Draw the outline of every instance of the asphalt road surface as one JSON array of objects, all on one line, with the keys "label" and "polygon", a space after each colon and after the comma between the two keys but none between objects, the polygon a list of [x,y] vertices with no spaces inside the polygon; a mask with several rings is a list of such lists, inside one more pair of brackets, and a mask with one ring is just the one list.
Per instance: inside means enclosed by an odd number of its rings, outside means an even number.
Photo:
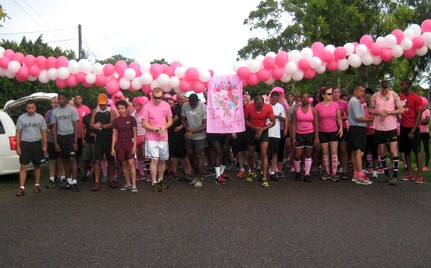
[{"label": "asphalt road surface", "polygon": [[218,186],[211,180],[205,180],[203,189],[196,189],[182,182],[170,182],[171,188],[158,193],[151,192],[149,183],[139,182],[139,194],[110,189],[105,184],[100,192],[91,192],[91,182],[80,183],[81,191],[77,193],[55,189],[45,189],[39,194],[31,193],[31,186],[24,197],[15,197],[16,188],[0,198],[0,267],[287,267],[431,267],[431,184],[417,185],[412,182],[401,182],[397,187],[375,183],[369,186],[360,186],[348,181],[338,183],[313,179],[313,183],[295,182],[291,176],[278,182],[271,182],[270,188],[262,188],[258,182],[250,183],[233,178],[226,186]]}]

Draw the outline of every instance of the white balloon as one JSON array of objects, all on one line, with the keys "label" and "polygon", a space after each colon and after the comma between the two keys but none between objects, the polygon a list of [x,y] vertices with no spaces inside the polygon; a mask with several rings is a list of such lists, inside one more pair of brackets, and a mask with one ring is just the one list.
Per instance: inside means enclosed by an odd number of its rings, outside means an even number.
[{"label": "white balloon", "polygon": [[264,82],[269,85],[270,85],[274,84],[275,80],[273,77],[270,77],[269,79]]},{"label": "white balloon", "polygon": [[186,68],[182,66],[178,66],[175,70],[175,76],[179,78],[184,78],[186,70]]},{"label": "white balloon", "polygon": [[357,55],[362,56],[366,55],[368,53],[368,49],[366,45],[362,44],[359,44],[356,48],[356,53]]},{"label": "white balloon", "polygon": [[50,80],[56,80],[58,77],[58,70],[56,68],[52,68],[48,70],[48,76]]},{"label": "white balloon", "polygon": [[303,79],[304,75],[303,71],[302,70],[298,70],[292,75],[292,79],[296,81],[299,81]]},{"label": "white balloon", "polygon": [[141,75],[141,79],[144,85],[150,85],[153,80],[153,78],[151,74],[149,73],[144,73]]},{"label": "white balloon", "polygon": [[173,88],[175,89],[175,88],[179,87],[180,83],[180,79],[176,77],[172,77],[171,76],[169,85]]},{"label": "white balloon", "polygon": [[284,72],[289,75],[291,75],[296,72],[298,68],[296,63],[290,61],[285,65],[284,70]]},{"label": "white balloon", "polygon": [[151,64],[147,62],[145,63],[139,63],[141,73],[149,73],[150,71]]},{"label": "white balloon", "polygon": [[422,38],[424,39],[425,43],[428,47],[429,48],[431,48],[431,32],[426,32],[422,34]]},{"label": "white balloon", "polygon": [[297,50],[293,50],[288,53],[289,57],[289,62],[292,62],[297,63],[301,58],[301,52]]},{"label": "white balloon", "polygon": [[168,75],[163,73],[159,75],[157,79],[159,83],[159,85],[163,87],[169,85],[170,79]]},{"label": "white balloon", "polygon": [[38,78],[40,82],[45,84],[46,83],[49,81],[48,72],[49,71],[43,70],[42,69],[38,77]]},{"label": "white balloon", "polygon": [[264,61],[265,56],[261,55],[259,55],[254,59],[256,60],[260,63],[264,64],[263,63],[263,59]]},{"label": "white balloon", "polygon": [[412,40],[410,39],[403,39],[401,43],[400,42],[400,46],[401,46],[403,50],[408,50],[412,48],[413,44]]},{"label": "white balloon", "polygon": [[92,72],[97,75],[99,75],[103,73],[103,65],[99,63],[95,63],[92,67]]},{"label": "white balloon", "polygon": [[124,72],[124,78],[125,78],[130,81],[134,79],[136,77],[136,73],[134,69],[130,68],[126,68],[126,70]]},{"label": "white balloon", "polygon": [[96,75],[92,73],[88,73],[86,76],[85,81],[89,84],[94,84],[96,80]]},{"label": "white balloon", "polygon": [[285,83],[289,82],[291,79],[291,75],[289,75],[285,73],[284,73],[282,78],[280,80]]},{"label": "white balloon", "polygon": [[142,88],[143,84],[141,79],[139,78],[141,77],[137,77],[135,78],[134,78],[131,84],[133,89],[136,90],[138,90]]},{"label": "white balloon", "polygon": [[79,63],[75,60],[69,60],[68,68],[70,72],[71,73],[73,74],[77,74],[79,71]]},{"label": "white balloon", "polygon": [[173,89],[168,85],[166,86],[162,86],[162,90],[166,93],[168,93]]},{"label": "white balloon", "polygon": [[39,78],[37,77],[36,77],[29,75],[27,79],[30,81],[32,81],[32,82],[37,80]]},{"label": "white balloon", "polygon": [[17,61],[10,61],[8,64],[8,71],[9,71],[15,74],[15,72],[16,74],[21,66],[19,62]]},{"label": "white balloon", "polygon": [[385,38],[385,46],[389,48],[391,48],[396,45],[397,41],[396,37],[392,34],[388,34]]},{"label": "white balloon", "polygon": [[351,66],[355,68],[357,68],[362,64],[361,59],[358,55],[354,54],[353,54],[348,57],[348,61],[350,65]]},{"label": "white balloon", "polygon": [[91,72],[92,68],[92,64],[87,60],[85,59],[81,59],[79,62],[79,71],[87,74]]},{"label": "white balloon", "polygon": [[60,67],[58,70],[58,78],[65,80],[66,79],[69,77],[70,73],[69,69],[66,67]]},{"label": "white balloon", "polygon": [[344,59],[339,60],[339,63],[338,68],[340,71],[344,71],[348,69],[350,65],[349,64],[348,60],[344,58]]},{"label": "white balloon", "polygon": [[415,33],[413,29],[407,28],[409,29],[404,30],[404,38],[407,39],[413,39],[415,37]]},{"label": "white balloon", "polygon": [[210,81],[211,79],[211,73],[207,70],[199,69],[199,80],[205,83],[206,82]]},{"label": "white balloon", "polygon": [[426,55],[428,51],[428,48],[425,44],[422,48],[416,49],[416,54],[420,56],[422,56]]},{"label": "white balloon", "polygon": [[5,69],[1,67],[0,68],[0,76],[3,77],[6,75],[7,69]]},{"label": "white balloon", "polygon": [[325,50],[330,51],[332,54],[334,52],[336,48],[335,47],[334,45],[330,44],[325,46]]},{"label": "white balloon", "polygon": [[346,43],[344,46],[345,50],[346,48],[347,54],[348,55],[350,55],[354,53],[355,49],[355,47],[353,43]]},{"label": "white balloon", "polygon": [[9,70],[7,70],[6,75],[7,78],[11,79],[15,78],[15,75],[16,73]]},{"label": "white balloon", "polygon": [[268,56],[271,57],[275,58],[277,54],[276,53],[271,51],[272,52],[268,52],[266,55],[267,58]]},{"label": "white balloon", "polygon": [[151,86],[151,90],[153,90],[158,87],[160,87],[160,86],[157,80],[153,80],[155,81],[152,81]]},{"label": "white balloon", "polygon": [[119,84],[121,89],[126,90],[130,88],[130,84],[131,84],[129,80],[124,77],[120,79]]},{"label": "white balloon", "polygon": [[323,65],[323,64],[314,70],[316,70],[316,73],[321,74],[323,74],[326,70],[326,65]]},{"label": "white balloon", "polygon": [[373,59],[373,65],[377,65],[381,64],[382,60],[383,59],[379,56],[374,56]]},{"label": "white balloon", "polygon": [[412,24],[407,28],[413,30],[415,36],[420,36],[422,31],[421,28],[421,26],[417,24]]},{"label": "white balloon", "polygon": [[402,56],[403,54],[403,48],[399,45],[395,45],[391,50],[393,57],[398,58]]},{"label": "white balloon", "polygon": [[361,60],[364,65],[367,66],[371,65],[373,62],[373,56],[369,53],[367,52],[365,55],[361,56]]},{"label": "white balloon", "polygon": [[252,73],[255,73],[259,71],[260,67],[259,61],[257,60],[250,60],[247,64],[247,66]]},{"label": "white balloon", "polygon": [[322,66],[322,62],[320,58],[318,57],[312,57],[309,62],[310,63],[310,67],[312,67],[314,69],[318,68],[321,64]]},{"label": "white balloon", "polygon": [[301,50],[301,54],[302,58],[304,58],[310,60],[313,56],[313,52],[311,48],[307,47],[306,47]]},{"label": "white balloon", "polygon": [[381,47],[385,47],[385,38],[380,36],[378,38],[377,36],[376,43]]}]

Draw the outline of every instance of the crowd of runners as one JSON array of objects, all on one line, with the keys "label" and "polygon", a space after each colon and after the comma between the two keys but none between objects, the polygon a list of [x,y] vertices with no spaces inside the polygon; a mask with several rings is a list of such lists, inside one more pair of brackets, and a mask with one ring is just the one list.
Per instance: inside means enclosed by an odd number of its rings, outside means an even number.
[{"label": "crowd of runners", "polygon": [[[197,95],[171,95],[156,87],[150,95],[135,97],[131,102],[120,91],[109,98],[107,94],[100,94],[95,104],[85,103],[79,94],[70,99],[62,93],[51,100],[52,109],[46,112],[45,117],[37,113],[36,103],[31,100],[26,103],[26,112],[19,117],[17,123],[17,151],[21,161],[19,197],[24,195],[28,163],[33,162],[35,182],[34,192],[41,192],[41,174],[40,165],[44,158],[44,153],[49,155],[49,180],[45,188],[58,187],[78,192],[78,181],[95,180],[91,191],[99,191],[103,184],[125,191],[138,192],[137,181],[149,181],[153,191],[158,192],[169,187],[167,179],[182,180],[197,188],[202,187],[204,179],[223,185],[229,181],[226,166],[237,168],[236,177],[247,182],[259,181],[262,187],[270,187],[270,181],[291,177],[297,181],[311,182],[313,177],[319,176],[321,180],[335,181],[350,180],[359,185],[370,185],[374,181],[397,185],[400,159],[407,174],[401,179],[423,184],[422,171],[428,171],[429,155],[429,121],[430,113],[426,99],[411,91],[411,82],[403,79],[399,85],[401,96],[392,90],[389,81],[382,81],[378,90],[357,86],[350,97],[346,89],[323,87],[311,98],[308,93],[286,94],[284,88],[274,87],[268,96],[257,95],[252,98],[246,91],[243,95],[245,131],[240,133],[219,134],[207,133],[207,106]],[[412,167],[412,151],[416,160],[416,173]],[[421,141],[426,155],[423,162],[421,151]]]}]

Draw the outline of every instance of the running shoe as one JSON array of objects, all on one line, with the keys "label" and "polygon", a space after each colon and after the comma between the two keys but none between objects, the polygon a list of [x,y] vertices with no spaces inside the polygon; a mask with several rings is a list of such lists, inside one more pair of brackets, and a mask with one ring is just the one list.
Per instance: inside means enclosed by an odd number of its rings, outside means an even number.
[{"label": "running shoe", "polygon": [[194,185],[193,187],[196,188],[201,188],[202,186],[203,185],[201,180],[198,180]]},{"label": "running shoe", "polygon": [[78,192],[79,190],[79,189],[76,183],[73,183],[71,187],[71,190],[74,192]]},{"label": "running shoe", "polygon": [[193,180],[188,183],[188,184],[193,185],[197,183],[198,179],[196,178],[193,179]]},{"label": "running shoe", "polygon": [[227,181],[229,180],[229,178],[226,172],[225,172],[220,176],[223,176],[224,180]]},{"label": "running shoe", "polygon": [[99,191],[101,188],[100,182],[95,182],[95,184],[93,188],[92,187],[91,191]]},{"label": "running shoe", "polygon": [[339,182],[338,176],[335,174],[334,174],[328,178],[330,179],[334,182]]},{"label": "running shoe", "polygon": [[240,170],[236,175],[237,178],[244,178],[246,175],[244,171]]},{"label": "running shoe", "polygon": [[312,182],[311,177],[310,175],[305,175],[304,178],[304,182],[311,183]]},{"label": "running shoe", "polygon": [[133,193],[137,193],[138,191],[138,189],[136,188],[131,188],[130,192],[131,191]]},{"label": "running shoe", "polygon": [[348,177],[346,172],[343,172],[341,175],[341,180],[348,180]]},{"label": "running shoe", "polygon": [[163,180],[162,180],[159,182],[158,183],[162,190],[163,189],[168,189],[169,187],[169,185]]},{"label": "running shoe", "polygon": [[422,171],[429,171],[429,168],[426,166],[425,165],[422,169]]},{"label": "running shoe", "polygon": [[40,185],[35,185],[34,189],[34,193],[40,193],[41,191]]},{"label": "running shoe", "polygon": [[415,180],[413,175],[412,174],[408,174],[404,176],[403,176],[402,180],[405,181],[414,181]]},{"label": "running shoe", "polygon": [[162,190],[160,186],[156,183],[154,183],[153,185],[152,183],[152,188],[153,192],[160,192]]},{"label": "running shoe", "polygon": [[68,183],[66,179],[62,180],[61,179],[61,184],[60,189],[66,190],[70,190],[71,189],[71,185]]},{"label": "running shoe", "polygon": [[323,173],[321,177],[321,180],[327,180],[331,178],[331,176],[327,175],[329,174]]},{"label": "running shoe", "polygon": [[132,186],[133,185],[123,184],[125,185],[121,188],[119,189],[122,191],[127,191],[131,190]]},{"label": "running shoe", "polygon": [[16,194],[16,196],[21,196],[25,195],[25,190],[23,188],[19,188],[19,189]]},{"label": "running shoe", "polygon": [[385,175],[386,176],[384,176],[377,181],[380,183],[388,183],[390,179],[389,177]]},{"label": "running shoe", "polygon": [[416,184],[423,184],[424,182],[424,180],[422,176],[418,176],[417,178],[416,176]]},{"label": "running shoe", "polygon": [[296,172],[295,175],[295,176],[294,180],[297,181],[301,181],[301,173],[300,172]]},{"label": "running shoe", "polygon": [[50,189],[51,188],[55,188],[56,186],[56,185],[55,181],[49,180],[48,184],[45,186],[45,188]]},{"label": "running shoe", "polygon": [[277,172],[276,173],[276,177],[279,178],[284,178],[285,176],[285,174],[281,171]]},{"label": "running shoe", "polygon": [[377,170],[378,175],[379,174],[384,174],[384,169],[380,168]]},{"label": "running shoe", "polygon": [[373,169],[369,167],[365,169],[364,172],[365,173],[370,174],[368,173],[372,173],[373,170],[371,170]]},{"label": "running shoe", "polygon": [[264,187],[269,187],[270,186],[266,178],[265,177],[262,181],[261,186]]},{"label": "running shoe", "polygon": [[389,180],[389,185],[397,185],[398,181],[397,183],[397,178],[393,177]]},{"label": "running shoe", "polygon": [[249,173],[249,174],[246,179],[247,182],[254,182],[252,181],[256,178],[256,174],[254,173]]},{"label": "running shoe", "polygon": [[362,185],[371,185],[372,183],[373,182],[368,179],[370,178],[368,178],[364,176],[365,177],[359,178],[357,179],[356,183]]},{"label": "running shoe", "polygon": [[177,172],[173,172],[172,175],[172,180],[178,180],[178,173]]},{"label": "running shoe", "polygon": [[279,181],[277,177],[276,173],[272,173],[271,175],[270,173],[270,180],[275,181]]},{"label": "running shoe", "polygon": [[113,189],[119,188],[118,187],[118,182],[115,180],[111,180],[109,183],[109,187]]},{"label": "running shoe", "polygon": [[353,181],[351,182],[359,183],[357,182],[361,179],[359,177],[353,176],[351,180]]}]

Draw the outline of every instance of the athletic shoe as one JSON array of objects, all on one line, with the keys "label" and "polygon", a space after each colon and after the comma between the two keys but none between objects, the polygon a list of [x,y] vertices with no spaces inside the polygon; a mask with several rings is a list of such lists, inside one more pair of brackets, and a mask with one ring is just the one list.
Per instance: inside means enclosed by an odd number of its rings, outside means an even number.
[{"label": "athletic shoe", "polygon": [[341,180],[348,180],[348,177],[346,172],[342,172],[344,173],[341,173]]},{"label": "athletic shoe", "polygon": [[390,179],[386,175],[384,176],[377,181],[380,183],[388,183]]},{"label": "athletic shoe", "polygon": [[321,177],[321,180],[327,180],[331,178],[331,176],[327,175],[329,174],[323,173]]},{"label": "athletic shoe", "polygon": [[270,186],[266,178],[265,177],[262,181],[262,182],[261,186],[264,187],[269,187]]},{"label": "athletic shoe", "polygon": [[173,172],[172,175],[172,180],[178,180],[178,173],[177,172]]},{"label": "athletic shoe", "polygon": [[223,176],[224,180],[227,181],[229,180],[228,174],[225,172],[220,176]]},{"label": "athletic shoe", "polygon": [[422,169],[422,171],[429,171],[429,168],[426,166],[425,165]]},{"label": "athletic shoe", "polygon": [[358,177],[356,183],[362,185],[371,185],[372,183],[373,182],[368,179],[370,178],[368,178],[364,176],[365,177],[359,178]]},{"label": "athletic shoe", "polygon": [[199,179],[195,178],[187,184],[192,185],[193,185],[197,183],[198,180]]},{"label": "athletic shoe", "polygon": [[240,170],[236,175],[237,178],[244,178],[246,175],[244,171]]},{"label": "athletic shoe", "polygon": [[78,192],[79,190],[79,189],[76,183],[73,183],[71,187],[71,190],[74,192]]},{"label": "athletic shoe", "polygon": [[[186,182],[191,182],[193,180],[191,174],[185,174],[183,180]],[[181,181],[181,178],[180,179]]]},{"label": "athletic shoe", "polygon": [[41,189],[39,185],[35,185],[34,189],[34,193],[40,193],[41,191]]},{"label": "athletic shoe", "polygon": [[270,174],[270,180],[275,181],[279,181],[277,177],[276,173],[272,173],[274,174]]},{"label": "athletic shoe", "polygon": [[422,176],[418,176],[417,178],[416,176],[416,184],[423,184],[424,182],[424,180]]},{"label": "athletic shoe", "polygon": [[158,183],[162,190],[163,189],[168,189],[169,187],[169,185],[163,180],[162,180],[159,182]]},{"label": "athletic shoe", "polygon": [[123,184],[125,185],[121,188],[119,189],[122,191],[127,191],[131,190],[132,186],[127,184]]},{"label": "athletic shoe", "polygon": [[301,173],[300,172],[296,172],[295,175],[294,181],[295,180],[296,181],[300,181],[301,179]]},{"label": "athletic shoe", "polygon": [[389,180],[389,185],[397,185],[397,178],[393,177]]},{"label": "athletic shoe", "polygon": [[372,168],[366,168],[364,171],[364,173],[368,173],[366,174],[372,173],[373,169],[372,171]]},{"label": "athletic shoe", "polygon": [[225,185],[226,183],[226,181],[223,176],[224,175],[220,175],[215,181],[215,183],[221,185]]},{"label": "athletic shoe", "polygon": [[246,179],[247,182],[253,182],[254,178],[256,178],[256,174],[254,173],[249,173]]},{"label": "athletic shoe", "polygon": [[415,180],[413,175],[412,174],[408,174],[404,176],[403,176],[402,180],[405,181],[414,181]]},{"label": "athletic shoe", "polygon": [[277,178],[284,178],[285,176],[285,174],[281,171],[277,172],[276,173]]},{"label": "athletic shoe", "polygon": [[55,188],[56,186],[56,185],[55,181],[49,180],[48,184],[44,187],[48,189],[51,188]]},{"label": "athletic shoe", "polygon": [[152,188],[153,192],[160,192],[162,190],[160,186],[156,183],[154,184],[152,184]]},{"label": "athletic shoe", "polygon": [[357,182],[361,179],[359,177],[353,176],[351,180],[352,182],[359,183]]},{"label": "athletic shoe", "polygon": [[107,183],[108,179],[108,177],[106,176],[102,176],[101,181],[103,183]]},{"label": "athletic shoe", "polygon": [[119,188],[118,187],[118,182],[115,180],[111,180],[109,183],[109,187],[113,189]]},{"label": "athletic shoe", "polygon": [[138,189],[136,188],[131,188],[130,192],[131,191],[133,193],[137,193],[138,191]]},{"label": "athletic shoe", "polygon": [[62,180],[61,179],[61,184],[60,189],[66,190],[70,190],[71,189],[71,185],[68,183],[66,179]]},{"label": "athletic shoe", "polygon": [[372,179],[377,179],[378,177],[377,173],[378,172],[374,171],[372,173]]},{"label": "athletic shoe", "polygon": [[384,169],[379,168],[377,171],[378,174],[384,174]]},{"label": "athletic shoe", "polygon": [[23,188],[19,188],[19,189],[16,194],[16,196],[21,196],[25,195],[25,190]]},{"label": "athletic shoe", "polygon": [[207,177],[215,176],[215,172],[211,169],[208,168],[208,170],[207,168],[204,172],[204,176]]},{"label": "athletic shoe", "polygon": [[201,188],[203,184],[202,185],[202,181],[198,180],[194,185],[193,187],[196,188]]},{"label": "athletic shoe", "polygon": [[333,182],[339,182],[338,176],[335,174],[333,174],[333,175],[329,177]]},{"label": "athletic shoe", "polygon": [[165,171],[164,174],[164,178],[167,179],[171,179],[172,177],[172,172],[168,171]]},{"label": "athletic shoe", "polygon": [[95,182],[95,184],[93,188],[92,187],[91,191],[99,191],[101,188],[100,182]]},{"label": "athletic shoe", "polygon": [[304,182],[311,183],[312,182],[311,177],[310,175],[305,175],[304,178]]}]

